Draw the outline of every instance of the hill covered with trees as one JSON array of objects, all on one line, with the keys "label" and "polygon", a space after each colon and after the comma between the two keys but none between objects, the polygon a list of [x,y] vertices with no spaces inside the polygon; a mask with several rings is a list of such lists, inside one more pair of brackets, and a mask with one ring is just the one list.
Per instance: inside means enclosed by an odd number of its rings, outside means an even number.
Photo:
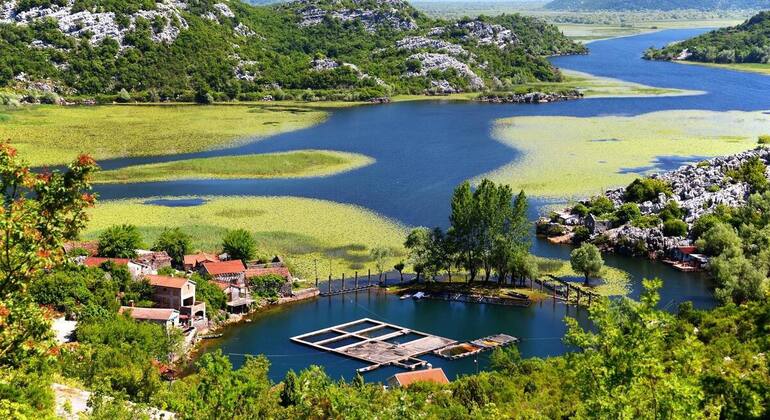
[{"label": "hill covered with trees", "polygon": [[770,1],[764,0],[554,0],[546,5],[546,8],[556,10],[570,10],[593,11],[599,10],[614,11],[659,10],[671,10],[684,9],[707,10],[740,9],[760,9],[770,7]]},{"label": "hill covered with trees", "polygon": [[451,92],[502,88],[530,81],[555,81],[562,77],[544,56],[585,52],[585,48],[567,39],[554,27],[539,19],[516,15],[448,21],[431,19],[402,0],[301,0],[265,6],[254,6],[235,0],[161,0],[7,0],[0,4],[0,85],[18,90],[41,89],[69,96],[88,96],[121,93],[135,99],[258,99],[264,97],[310,99],[363,99],[400,93]]},{"label": "hill covered with trees", "polygon": [[713,63],[767,63],[770,59],[770,12],[761,12],[740,25],[713,31],[682,42],[672,44],[660,49],[650,49],[645,52],[645,58],[661,60],[683,60]]}]

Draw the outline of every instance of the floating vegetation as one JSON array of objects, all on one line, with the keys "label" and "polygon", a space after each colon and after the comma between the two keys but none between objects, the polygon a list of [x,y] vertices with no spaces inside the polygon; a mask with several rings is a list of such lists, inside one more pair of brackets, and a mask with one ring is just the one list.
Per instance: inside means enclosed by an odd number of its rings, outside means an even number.
[{"label": "floating vegetation", "polygon": [[[626,185],[640,175],[636,172],[623,171],[623,168],[658,168],[662,156],[668,161],[683,157],[689,158],[695,154],[706,157],[734,154],[755,147],[757,137],[770,131],[770,117],[760,112],[675,110],[631,116],[575,117],[554,116],[548,117],[516,117],[498,120],[494,128],[494,136],[500,141],[522,152],[522,157],[482,177],[490,177],[493,181],[509,183],[516,189],[524,189],[529,195],[550,198],[576,198],[600,193],[607,188]],[[596,142],[596,139],[619,139],[615,141]],[[605,163],[597,163],[597,156]]]},{"label": "floating vegetation", "polygon": [[[630,283],[630,275],[623,270],[612,267],[605,266],[602,271],[598,279],[591,279],[591,287],[585,288],[592,292],[604,296],[624,296],[629,294],[631,290]],[[581,274],[574,272],[569,261],[565,260],[542,258],[538,258],[538,263],[540,271],[541,277],[551,275],[560,278],[565,281],[574,282],[576,286],[581,287],[584,279]]]},{"label": "floating vegetation", "polygon": [[186,105],[126,105],[69,107],[40,105],[23,107],[6,113],[10,118],[0,119],[0,138],[10,140],[20,153],[27,157],[33,166],[64,164],[72,160],[80,153],[90,153],[98,160],[121,157],[164,155],[194,152],[230,146],[238,142],[309,127],[325,120],[328,112],[314,108],[305,108],[303,112],[282,109],[276,105],[224,105],[208,106]]},{"label": "floating vegetation", "polygon": [[143,182],[188,179],[242,179],[312,177],[326,176],[356,169],[372,164],[375,160],[360,154],[331,151],[303,150],[291,152],[202,158],[133,166],[97,173],[96,182],[107,183]]},{"label": "floating vegetation", "polygon": [[321,200],[287,197],[202,197],[207,201],[196,207],[173,207],[145,204],[146,199],[109,201],[101,202],[89,211],[91,220],[84,235],[85,239],[94,239],[106,228],[114,224],[131,223],[138,225],[147,244],[152,244],[165,227],[179,227],[193,236],[193,248],[204,250],[219,250],[222,236],[229,229],[243,228],[253,233],[259,244],[260,254],[285,256],[296,274],[310,279],[315,277],[316,266],[321,277],[328,276],[330,268],[335,277],[345,273],[352,276],[353,265],[376,271],[368,252],[375,247],[388,247],[394,251],[393,261],[389,261],[389,267],[404,257],[402,246],[407,229],[398,223],[363,208]]}]

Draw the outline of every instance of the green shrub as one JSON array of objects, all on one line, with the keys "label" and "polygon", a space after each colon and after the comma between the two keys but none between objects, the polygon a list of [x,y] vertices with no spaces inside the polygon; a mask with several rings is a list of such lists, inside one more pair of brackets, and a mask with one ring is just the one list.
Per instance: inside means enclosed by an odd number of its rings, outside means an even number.
[{"label": "green shrub", "polygon": [[663,221],[656,215],[644,215],[632,220],[632,226],[639,228],[654,228],[659,226]]},{"label": "green shrub", "polygon": [[626,201],[641,203],[647,201],[654,201],[661,193],[671,197],[672,192],[671,187],[668,183],[660,179],[648,178],[634,180],[627,188],[624,195]]},{"label": "green shrub", "polygon": [[616,210],[614,214],[617,223],[621,225],[634,220],[640,217],[641,215],[640,209],[636,203],[625,203]]},{"label": "green shrub", "polygon": [[590,239],[590,233],[588,229],[584,226],[579,226],[574,230],[574,234],[572,240],[575,245],[579,245]]},{"label": "green shrub", "polygon": [[278,298],[281,287],[286,283],[286,279],[278,275],[272,274],[269,274],[248,279],[250,288],[255,295],[266,298]]},{"label": "green shrub", "polygon": [[610,213],[614,210],[614,206],[611,200],[604,196],[598,196],[591,199],[589,203],[590,213],[598,216]]},{"label": "green shrub", "polygon": [[663,232],[665,236],[670,237],[686,237],[688,229],[688,225],[684,221],[676,219],[671,219],[664,222],[663,228]]},{"label": "green shrub", "polygon": [[758,138],[758,144],[763,145],[765,145],[770,144],[770,135],[766,135],[768,134],[764,135],[760,135]]},{"label": "green shrub", "polygon": [[571,211],[572,214],[578,215],[582,217],[586,217],[589,213],[590,211],[588,207],[581,203],[579,203],[573,207]]}]

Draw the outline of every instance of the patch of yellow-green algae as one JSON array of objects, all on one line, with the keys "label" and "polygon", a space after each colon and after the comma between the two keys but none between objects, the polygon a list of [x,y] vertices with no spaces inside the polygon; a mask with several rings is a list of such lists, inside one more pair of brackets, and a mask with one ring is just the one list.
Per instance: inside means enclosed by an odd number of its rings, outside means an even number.
[{"label": "patch of yellow-green algae", "polygon": [[517,190],[524,189],[529,195],[547,198],[577,198],[597,194],[609,188],[626,185],[639,176],[633,169],[652,166],[657,157],[709,157],[737,153],[755,147],[757,136],[770,132],[770,116],[760,112],[721,112],[686,110],[652,112],[637,116],[565,117],[561,116],[537,117],[515,117],[498,120],[493,129],[493,137],[521,152],[521,156],[510,163],[478,178],[488,177],[495,181],[507,183]]},{"label": "patch of yellow-green algae", "polygon": [[322,150],[301,150],[288,152],[204,158],[132,166],[115,170],[99,172],[96,177],[96,183],[118,183],[163,181],[185,179],[245,179],[315,177],[328,176],[360,168],[374,163],[374,159],[361,154]]},{"label": "patch of yellow-green algae", "polygon": [[664,96],[685,96],[702,94],[705,92],[677,89],[661,88],[610,78],[600,77],[586,73],[569,70],[561,70],[566,78],[562,84],[571,88],[576,89],[583,93],[587,97],[597,98],[610,97],[641,97]]},{"label": "patch of yellow-green algae", "polygon": [[334,103],[319,107],[314,105],[272,104],[245,105],[132,105],[76,106],[69,107],[48,105],[26,106],[17,109],[0,111],[0,139],[9,140],[33,166],[65,164],[71,162],[79,153],[89,153],[98,160],[123,157],[166,155],[195,152],[231,146],[239,141],[245,141],[309,127],[324,121],[328,115],[327,109],[333,109],[340,104]]},{"label": "patch of yellow-green algae", "polygon": [[92,239],[109,226],[123,223],[135,224],[143,234],[146,245],[151,245],[164,228],[179,227],[192,236],[194,249],[210,251],[220,250],[222,236],[227,230],[242,228],[254,233],[259,245],[259,253],[265,256],[280,255],[286,257],[295,274],[308,279],[314,279],[316,265],[320,278],[326,278],[330,270],[336,279],[343,273],[350,277],[357,270],[362,273],[369,269],[376,273],[375,265],[369,256],[371,248],[380,247],[390,248],[394,256],[388,260],[388,268],[403,258],[403,243],[407,230],[403,225],[361,207],[314,199],[287,197],[201,197],[208,201],[198,207],[174,207],[146,204],[147,199],[135,199],[99,202],[89,213],[91,219],[84,234],[84,239]]},{"label": "patch of yellow-green algae", "polygon": [[606,266],[602,269],[598,278],[590,279],[590,287],[583,286],[583,275],[575,272],[572,268],[570,262],[565,260],[542,258],[537,258],[541,276],[551,275],[565,280],[569,280],[573,286],[604,296],[624,296],[631,292],[630,281],[630,275],[626,272],[617,268]]},{"label": "patch of yellow-green algae", "polygon": [[715,68],[760,74],[766,75],[770,75],[770,64],[766,63],[732,63],[728,64],[710,63],[705,63],[690,61],[678,60],[680,61],[675,61],[676,63],[696,65]]}]

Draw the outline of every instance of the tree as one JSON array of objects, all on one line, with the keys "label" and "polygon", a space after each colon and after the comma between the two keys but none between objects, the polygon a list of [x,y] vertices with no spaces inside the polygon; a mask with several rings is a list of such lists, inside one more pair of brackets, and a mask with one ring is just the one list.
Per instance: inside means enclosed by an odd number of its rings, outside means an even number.
[{"label": "tree", "polygon": [[478,228],[476,224],[476,212],[474,204],[474,197],[468,182],[464,182],[456,188],[453,194],[451,202],[450,228],[449,234],[456,245],[458,254],[462,265],[469,273],[469,281],[474,281],[478,271],[479,251]]},{"label": "tree", "polygon": [[192,275],[190,279],[196,282],[196,299],[206,303],[207,308],[210,310],[225,310],[226,308],[227,297],[221,288],[211,282],[199,274],[196,273]]},{"label": "tree", "polygon": [[400,277],[400,282],[403,282],[403,270],[405,269],[405,265],[403,261],[399,261],[393,268],[399,273]]},{"label": "tree", "polygon": [[614,214],[618,224],[621,225],[635,220],[641,216],[641,212],[638,205],[635,203],[625,203],[616,210]]},{"label": "tree", "polygon": [[98,236],[98,252],[100,256],[112,258],[132,258],[136,257],[136,250],[142,248],[143,244],[141,236],[136,226],[127,224],[115,225],[108,228]]},{"label": "tree", "polygon": [[117,96],[117,102],[124,103],[130,102],[132,98],[128,92],[125,88],[124,88],[119,91],[119,92]]},{"label": "tree", "polygon": [[185,233],[179,228],[172,228],[170,229],[165,229],[157,239],[152,249],[155,251],[165,251],[172,259],[172,261],[177,268],[181,268],[184,263],[184,256],[190,252],[191,248],[191,236]]},{"label": "tree", "polygon": [[688,227],[687,223],[681,220],[677,219],[670,219],[665,221],[663,227],[663,232],[665,236],[670,237],[684,237],[687,235]]},{"label": "tree", "polygon": [[624,200],[636,203],[642,203],[646,201],[656,201],[660,194],[671,196],[672,192],[671,186],[664,180],[653,178],[635,179],[626,189],[624,195]]},{"label": "tree", "polygon": [[81,156],[64,171],[34,173],[10,145],[2,143],[0,147],[0,186],[3,196],[2,209],[0,213],[0,226],[4,251],[0,255],[0,371],[10,366],[33,365],[52,347],[52,334],[49,321],[45,318],[43,312],[32,300],[28,290],[31,281],[46,270],[55,268],[64,261],[63,243],[76,237],[87,221],[86,208],[94,204],[95,198],[90,192],[92,175],[98,168],[93,159],[85,155]]},{"label": "tree", "polygon": [[379,273],[379,282],[382,282],[383,272],[385,268],[387,259],[391,257],[392,253],[390,249],[385,247],[374,247],[370,252],[370,257],[375,261],[375,266]]},{"label": "tree", "polygon": [[417,275],[417,282],[420,281],[421,274],[429,270],[431,265],[430,257],[431,237],[431,233],[429,229],[425,228],[415,228],[410,232],[405,241],[404,245],[408,252],[408,259],[414,270]]},{"label": "tree", "polygon": [[222,248],[224,252],[228,254],[230,259],[236,260],[249,261],[255,257],[257,252],[257,245],[255,240],[251,234],[244,229],[235,229],[227,232],[223,238],[222,243]]},{"label": "tree", "polygon": [[742,253],[741,247],[742,243],[741,239],[732,227],[723,223],[717,223],[706,231],[696,243],[699,249],[706,254],[714,256],[725,255],[732,256]]},{"label": "tree", "polygon": [[595,245],[589,243],[585,243],[578,248],[572,251],[570,259],[572,268],[577,272],[582,273],[585,277],[585,285],[588,286],[590,277],[599,275],[603,267],[604,263],[600,251]]}]

